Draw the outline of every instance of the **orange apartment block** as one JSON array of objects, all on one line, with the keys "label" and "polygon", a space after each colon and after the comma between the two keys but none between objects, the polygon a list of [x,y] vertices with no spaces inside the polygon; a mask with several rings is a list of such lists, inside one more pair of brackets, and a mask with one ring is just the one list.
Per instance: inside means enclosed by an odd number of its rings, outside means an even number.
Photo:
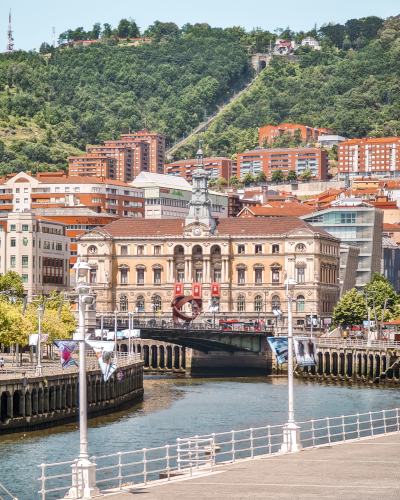
[{"label": "orange apartment block", "polygon": [[386,176],[391,175],[395,177],[400,175],[399,151],[400,147],[400,136],[392,138],[372,138],[354,139],[343,142],[338,147],[338,167],[339,179],[344,179],[351,176],[366,174],[377,176]]},{"label": "orange apartment block", "polygon": [[[232,175],[237,174],[237,162],[227,157],[209,157],[204,159],[204,169],[209,172],[209,176],[216,180],[221,177],[225,178],[228,182]],[[192,172],[196,169],[197,159],[188,159],[184,160],[180,160],[165,166],[165,174],[170,175],[184,177],[188,182],[192,182]]]},{"label": "orange apartment block", "polygon": [[255,176],[262,170],[266,175],[269,182],[273,172],[279,169],[286,174],[290,170],[294,170],[299,177],[307,169],[312,170],[314,179],[326,180],[328,169],[328,153],[318,148],[308,147],[301,147],[297,148],[289,148],[257,149],[243,153],[237,155],[238,171],[238,176],[241,180],[248,172]]},{"label": "orange apartment block", "polygon": [[319,136],[328,135],[333,134],[333,130],[325,128],[315,128],[299,124],[285,123],[280,125],[269,125],[259,128],[259,145],[262,146],[264,138],[268,139],[268,143],[271,143],[277,137],[281,136],[285,132],[290,132],[292,136],[296,130],[300,129],[302,138],[307,141],[310,137],[314,137],[315,141],[317,141]]},{"label": "orange apartment block", "polygon": [[87,156],[77,157],[68,157],[70,176],[101,177],[105,177],[124,182],[131,182],[143,171],[157,173],[164,173],[165,140],[165,136],[147,131],[140,131],[134,134],[121,134],[121,139],[117,141],[104,141],[103,145],[87,147]]}]

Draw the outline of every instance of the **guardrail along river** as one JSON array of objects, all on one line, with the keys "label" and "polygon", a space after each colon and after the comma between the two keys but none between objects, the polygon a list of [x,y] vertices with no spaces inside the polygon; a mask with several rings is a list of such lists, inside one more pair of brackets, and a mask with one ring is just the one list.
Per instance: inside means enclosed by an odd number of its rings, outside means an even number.
[{"label": "guardrail along river", "polygon": [[[287,378],[190,379],[159,377],[145,377],[145,394],[143,402],[130,410],[89,420],[88,425],[89,454],[98,456],[113,453],[176,443],[176,439],[195,435],[285,423],[287,416]],[[65,426],[29,433],[0,436],[1,461],[0,482],[19,500],[39,500],[40,483],[37,479],[40,475],[39,464],[72,460],[79,455],[79,430],[76,422]],[[297,421],[382,410],[400,407],[400,393],[398,389],[371,385],[317,384],[295,379],[295,416]]]}]

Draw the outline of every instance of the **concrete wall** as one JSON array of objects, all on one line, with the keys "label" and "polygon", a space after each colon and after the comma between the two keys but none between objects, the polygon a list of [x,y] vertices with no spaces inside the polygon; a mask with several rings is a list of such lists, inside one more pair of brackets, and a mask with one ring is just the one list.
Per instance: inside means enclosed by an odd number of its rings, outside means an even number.
[{"label": "concrete wall", "polygon": [[[48,428],[79,420],[79,395],[78,372],[73,372],[42,377],[33,377],[25,379],[0,379],[0,435]],[[104,384],[100,370],[87,371],[88,379],[87,385],[88,397],[88,414],[89,418],[118,411],[141,401],[143,393],[143,362],[139,361],[119,368],[124,377],[120,380],[114,376]]]},{"label": "concrete wall", "polygon": [[329,189],[340,189],[345,187],[345,181],[335,181],[331,182],[327,181],[313,181],[311,182],[300,182],[296,184],[279,184],[275,185],[272,183],[268,183],[268,188],[272,190],[287,191],[292,192],[298,196],[313,196],[325,191]]}]

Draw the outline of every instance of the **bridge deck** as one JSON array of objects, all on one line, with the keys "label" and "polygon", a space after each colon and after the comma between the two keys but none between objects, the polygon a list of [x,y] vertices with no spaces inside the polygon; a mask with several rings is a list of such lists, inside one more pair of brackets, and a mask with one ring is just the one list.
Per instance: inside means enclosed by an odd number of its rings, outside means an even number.
[{"label": "bridge deck", "polygon": [[113,500],[132,500],[138,495],[145,494],[146,500],[174,500],[181,498],[201,500],[218,499],[242,500],[289,499],[303,500],[316,499],[374,500],[379,499],[398,500],[400,496],[400,478],[397,457],[400,451],[400,434],[395,433],[387,435],[297,453],[243,461],[239,460],[234,464],[215,468],[215,473],[193,478],[175,481],[140,489],[133,489],[107,495],[103,498]]}]

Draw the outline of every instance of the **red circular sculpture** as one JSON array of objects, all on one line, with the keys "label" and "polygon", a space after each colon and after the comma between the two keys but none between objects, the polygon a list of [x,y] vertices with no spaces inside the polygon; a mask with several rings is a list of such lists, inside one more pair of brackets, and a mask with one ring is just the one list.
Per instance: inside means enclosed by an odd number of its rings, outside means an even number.
[{"label": "red circular sculpture", "polygon": [[[194,298],[192,295],[188,296],[178,295],[173,299],[171,303],[173,320],[176,324],[178,321],[178,319],[182,319],[188,323],[192,321],[201,313],[202,309],[202,299]],[[189,303],[187,302],[191,302],[195,304],[195,309],[192,316],[188,316],[180,311],[184,304]]]}]

